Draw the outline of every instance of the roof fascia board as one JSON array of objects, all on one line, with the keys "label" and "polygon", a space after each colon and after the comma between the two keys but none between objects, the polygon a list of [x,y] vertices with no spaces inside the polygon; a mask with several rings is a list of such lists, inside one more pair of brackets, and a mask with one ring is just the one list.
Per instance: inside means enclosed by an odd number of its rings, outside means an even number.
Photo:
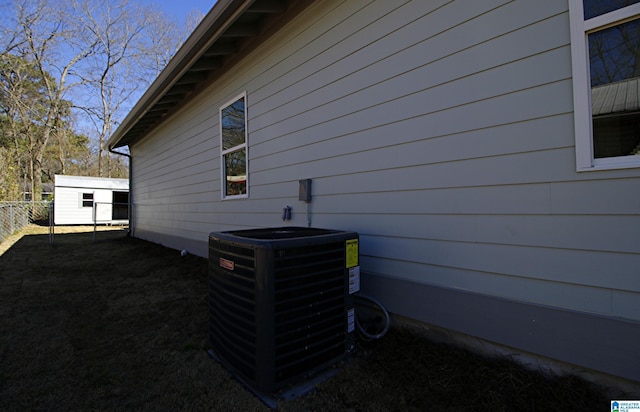
[{"label": "roof fascia board", "polygon": [[238,16],[244,12],[255,0],[218,0],[218,1],[165,67],[132,109],[107,142],[108,149],[117,147],[118,143],[126,134],[178,80],[213,43],[219,38],[226,28],[234,22]]}]

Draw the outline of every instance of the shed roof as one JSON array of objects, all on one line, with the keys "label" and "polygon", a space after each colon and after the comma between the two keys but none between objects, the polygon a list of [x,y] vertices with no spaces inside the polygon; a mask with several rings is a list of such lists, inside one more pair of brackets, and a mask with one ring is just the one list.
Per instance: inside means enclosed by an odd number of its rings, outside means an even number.
[{"label": "shed roof", "polygon": [[129,190],[129,180],[125,178],[109,178],[85,176],[59,175],[54,175],[54,181],[55,187],[104,189],[123,190]]},{"label": "shed roof", "polygon": [[130,145],[143,137],[165,120],[176,110],[205,87],[219,77],[243,57],[315,0],[218,0],[217,2],[151,85],[108,140],[107,145],[109,149]]},{"label": "shed roof", "polygon": [[593,116],[601,116],[609,114],[625,112],[635,112],[640,111],[640,77],[629,79],[599,86],[592,88],[592,112]]}]

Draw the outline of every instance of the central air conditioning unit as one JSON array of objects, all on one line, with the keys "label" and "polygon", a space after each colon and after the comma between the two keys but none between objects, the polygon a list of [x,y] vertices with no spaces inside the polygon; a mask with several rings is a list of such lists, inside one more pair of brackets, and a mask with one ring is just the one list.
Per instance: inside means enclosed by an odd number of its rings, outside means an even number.
[{"label": "central air conditioning unit", "polygon": [[257,394],[277,395],[322,373],[355,351],[355,320],[353,295],[359,289],[358,234],[354,232],[298,227],[286,227],[211,233],[209,239],[209,302],[210,336],[213,355],[237,378]]}]

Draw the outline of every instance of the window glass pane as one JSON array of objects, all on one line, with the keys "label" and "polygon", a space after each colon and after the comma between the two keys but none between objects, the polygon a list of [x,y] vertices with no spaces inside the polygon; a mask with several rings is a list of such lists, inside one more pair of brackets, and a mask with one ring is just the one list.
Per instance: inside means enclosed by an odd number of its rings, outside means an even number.
[{"label": "window glass pane", "polygon": [[592,87],[604,84],[615,82],[640,76],[640,19],[636,20],[593,33],[588,35],[591,83]]},{"label": "window glass pane", "polygon": [[584,0],[584,16],[585,20],[631,5],[640,2],[640,0]]},{"label": "window glass pane", "polygon": [[640,108],[639,101],[640,81],[640,19],[593,33],[588,35],[591,84],[591,97],[593,124],[593,146],[595,158],[600,158],[637,155],[640,151]]},{"label": "window glass pane", "polygon": [[224,156],[226,185],[225,186],[225,196],[230,196],[246,194],[247,192],[246,152],[246,149],[241,149],[236,151],[228,153]]},{"label": "window glass pane", "polygon": [[82,207],[93,207],[93,202],[94,194],[92,193],[82,193]]},{"label": "window glass pane", "polygon": [[599,158],[635,155],[640,155],[640,112],[630,114],[618,113],[609,116],[593,117],[594,157]]},{"label": "window glass pane", "polygon": [[234,147],[245,143],[245,106],[244,97],[237,100],[230,105],[222,109],[221,113],[222,135],[222,142],[223,150],[227,150]]}]

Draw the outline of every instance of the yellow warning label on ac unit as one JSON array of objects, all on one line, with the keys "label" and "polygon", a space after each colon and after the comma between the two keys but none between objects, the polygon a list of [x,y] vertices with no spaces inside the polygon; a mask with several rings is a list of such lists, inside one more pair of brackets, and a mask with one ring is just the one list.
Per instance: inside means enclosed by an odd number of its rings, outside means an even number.
[{"label": "yellow warning label on ac unit", "polygon": [[358,243],[358,239],[350,239],[346,241],[346,268],[349,268],[353,267],[358,266],[358,258],[359,252]]}]

